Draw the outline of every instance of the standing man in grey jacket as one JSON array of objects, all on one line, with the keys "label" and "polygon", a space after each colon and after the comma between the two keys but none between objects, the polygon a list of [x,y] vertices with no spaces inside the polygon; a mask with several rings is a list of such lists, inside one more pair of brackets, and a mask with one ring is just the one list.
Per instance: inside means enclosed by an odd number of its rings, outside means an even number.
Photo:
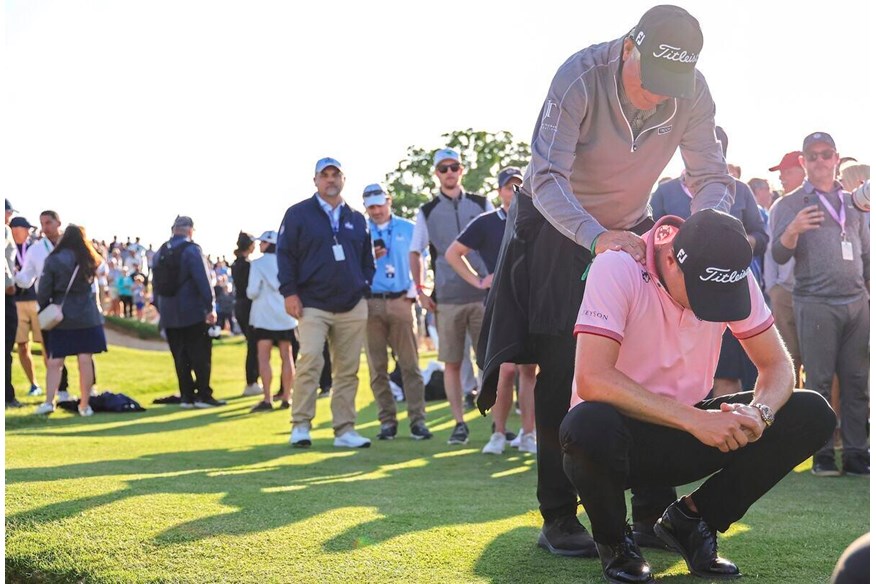
[{"label": "standing man in grey jacket", "polygon": [[[476,347],[483,322],[485,286],[476,288],[461,278],[451,267],[445,257],[445,252],[469,222],[484,212],[494,210],[492,205],[484,196],[463,192],[461,181],[464,171],[459,152],[446,147],[436,152],[433,158],[435,174],[440,186],[439,193],[419,209],[409,249],[411,273],[422,306],[436,315],[439,340],[438,359],[445,364],[445,390],[456,424],[448,440],[451,445],[468,443],[469,429],[464,420],[461,374],[462,360],[471,358],[466,352],[465,340],[467,333]],[[432,298],[424,293],[424,269],[422,255],[428,246],[434,274],[435,287]],[[482,279],[488,273],[479,255],[471,254],[468,259],[473,268]]]},{"label": "standing man in grey jacket", "polygon": [[[851,197],[835,178],[840,159],[833,138],[825,132],[817,132],[805,137],[800,160],[806,172],[806,179],[801,187],[781,199],[774,205],[771,216],[772,232],[771,254],[779,265],[795,259],[793,298],[794,311],[807,388],[814,390],[830,401],[832,380],[835,373],[839,379],[843,470],[847,474],[869,477],[868,415],[869,333],[869,228],[865,215],[852,204]],[[814,456],[812,471],[816,476],[839,476],[835,459],[832,436]]]},{"label": "standing man in grey jacket", "polygon": [[[519,193],[514,233],[503,250],[490,293],[478,355],[485,377],[478,404],[482,412],[493,405],[498,369],[502,362],[537,363],[540,367],[535,393],[538,452],[538,498],[544,522],[538,544],[554,554],[593,557],[597,552],[593,540],[577,519],[577,493],[564,472],[558,429],[569,406],[575,357],[574,322],[583,294],[586,272],[593,257],[608,250],[623,251],[644,264],[644,241],[639,237],[653,225],[648,208],[649,193],[676,149],[680,148],[690,182],[692,212],[710,208],[729,211],[736,189],[715,134],[715,108],[705,78],[695,68],[704,40],[697,20],[682,8],[659,5],[646,12],[630,32],[615,40],[591,46],[571,56],[557,71],[537,119],[532,140],[532,158]],[[665,493],[633,508],[633,519],[649,530],[666,505]]]}]

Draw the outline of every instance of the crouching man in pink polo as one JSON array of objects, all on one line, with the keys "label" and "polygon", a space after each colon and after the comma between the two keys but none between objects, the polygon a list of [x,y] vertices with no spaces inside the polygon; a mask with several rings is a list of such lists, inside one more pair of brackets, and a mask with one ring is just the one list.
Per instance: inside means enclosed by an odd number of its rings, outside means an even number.
[{"label": "crouching man in pink polo", "polygon": [[[683,556],[691,573],[708,578],[732,578],[740,575],[735,564],[718,556],[716,532],[725,532],[749,507],[825,442],[835,426],[835,414],[818,393],[794,389],[794,374],[791,360],[773,324],[773,318],[753,277],[748,272],[752,252],[742,224],[730,215],[704,209],[686,221],[667,215],[645,234],[647,261],[644,267],[623,251],[602,253],[593,261],[575,329],[577,344],[575,375],[579,402],[566,415],[560,430],[565,472],[573,484],[590,519],[606,579],[611,583],[653,582],[649,566],[634,541],[626,521],[625,488],[678,486],[709,476],[698,489],[669,506],[655,526],[655,534]],[[753,391],[707,399],[726,326],[738,338],[760,373]]]}]

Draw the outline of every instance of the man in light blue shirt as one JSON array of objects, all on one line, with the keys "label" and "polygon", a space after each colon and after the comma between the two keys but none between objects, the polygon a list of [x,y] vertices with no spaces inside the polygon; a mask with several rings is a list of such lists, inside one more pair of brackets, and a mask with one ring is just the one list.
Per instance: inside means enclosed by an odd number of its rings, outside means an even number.
[{"label": "man in light blue shirt", "polygon": [[387,347],[391,348],[399,364],[408,410],[411,437],[418,440],[431,438],[432,434],[425,425],[424,383],[418,365],[418,353],[413,311],[416,293],[410,271],[409,250],[414,230],[414,223],[392,214],[390,196],[380,184],[372,184],[365,187],[362,201],[366,209],[376,263],[376,270],[368,296],[368,318],[366,332],[366,352],[371,374],[371,385],[378,407],[378,416],[381,426],[377,438],[381,440],[393,439],[398,433],[397,409],[389,384]]}]

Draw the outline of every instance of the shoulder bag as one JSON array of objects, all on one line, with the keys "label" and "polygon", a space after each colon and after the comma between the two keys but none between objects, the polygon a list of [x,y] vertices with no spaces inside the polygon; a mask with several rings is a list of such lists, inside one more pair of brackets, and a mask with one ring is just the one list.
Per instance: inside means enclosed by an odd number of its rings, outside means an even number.
[{"label": "shoulder bag", "polygon": [[78,272],[80,266],[76,265],[60,304],[50,304],[43,309],[38,314],[38,319],[41,330],[45,331],[55,329],[63,320],[63,315],[62,308],[67,295]]}]

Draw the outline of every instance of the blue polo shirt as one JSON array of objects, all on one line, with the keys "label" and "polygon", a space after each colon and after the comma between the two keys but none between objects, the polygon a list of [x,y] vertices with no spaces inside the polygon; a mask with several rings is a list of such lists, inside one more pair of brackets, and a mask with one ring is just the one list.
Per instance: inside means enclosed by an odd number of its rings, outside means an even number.
[{"label": "blue polo shirt", "polygon": [[378,239],[383,240],[387,250],[387,254],[376,261],[376,269],[371,288],[371,293],[394,293],[407,292],[412,284],[410,269],[409,251],[414,229],[414,223],[406,219],[391,214],[389,221],[380,228],[370,218],[368,222],[372,239],[372,243]]},{"label": "blue polo shirt", "polygon": [[457,238],[458,241],[467,247],[478,252],[490,274],[495,272],[498,257],[504,233],[507,215],[504,209],[501,208],[481,214],[471,221]]}]

